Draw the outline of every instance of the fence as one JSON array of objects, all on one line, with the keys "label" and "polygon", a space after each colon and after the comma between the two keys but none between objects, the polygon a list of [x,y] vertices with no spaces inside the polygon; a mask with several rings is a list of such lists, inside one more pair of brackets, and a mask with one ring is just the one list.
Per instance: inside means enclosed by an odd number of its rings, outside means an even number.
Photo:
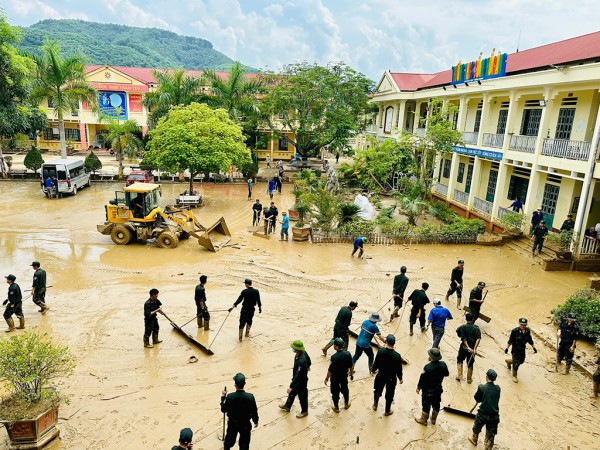
[{"label": "fence", "polygon": [[[385,245],[408,244],[472,244],[476,243],[477,235],[471,236],[458,235],[452,236],[448,235],[442,236],[421,236],[409,234],[400,236],[384,234],[374,233],[372,234],[362,235],[368,238],[370,244]],[[357,235],[342,235],[335,233],[323,233],[313,232],[312,243],[352,243]]]},{"label": "fence", "polygon": [[473,206],[474,209],[491,217],[493,204],[491,202],[481,199],[477,197],[474,197],[474,201]]},{"label": "fence", "polygon": [[477,132],[470,132],[464,131],[466,132],[462,132],[462,139],[465,144],[469,144],[476,145],[478,140],[479,133]]},{"label": "fence", "polygon": [[535,147],[537,138],[536,136],[532,136],[512,135],[509,144],[509,149],[511,150],[523,152],[528,153],[535,153]]},{"label": "fence", "polygon": [[503,147],[504,139],[504,134],[484,133],[483,136],[483,145],[488,147],[501,148]]},{"label": "fence", "polygon": [[594,255],[598,254],[598,249],[599,245],[597,240],[593,240],[586,238],[584,238],[581,248],[580,253],[582,255]]},{"label": "fence", "polygon": [[457,189],[454,189],[454,194],[453,196],[455,200],[463,204],[467,205],[468,203],[469,198],[469,194],[465,192],[461,191]]},{"label": "fence", "polygon": [[513,211],[509,209],[501,207],[498,207],[498,209],[497,218],[500,219],[506,214],[511,213],[513,213]]},{"label": "fence", "polygon": [[448,193],[448,186],[440,183],[436,183],[435,187],[435,191],[440,194],[447,197]]},{"label": "fence", "polygon": [[584,141],[574,141],[563,139],[555,139],[547,138],[543,140],[542,151],[542,155],[575,160],[580,160],[584,161],[588,159],[592,142]]}]

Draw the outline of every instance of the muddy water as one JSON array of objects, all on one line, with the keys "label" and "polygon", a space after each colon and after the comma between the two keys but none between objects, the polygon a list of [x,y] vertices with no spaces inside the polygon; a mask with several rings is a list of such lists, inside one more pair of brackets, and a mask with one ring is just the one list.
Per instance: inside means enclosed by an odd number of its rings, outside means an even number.
[{"label": "muddy water", "polygon": [[[40,317],[30,299],[24,302],[27,325],[49,333],[56,341],[70,345],[77,358],[76,374],[65,382],[64,391],[71,395],[71,403],[60,408],[61,441],[55,448],[76,449],[168,448],[176,443],[180,427],[193,428],[195,449],[218,449],[222,417],[218,407],[222,386],[233,389],[231,377],[240,370],[248,377],[247,389],[255,394],[259,404],[260,426],[253,432],[252,449],[334,449],[471,448],[467,440],[472,421],[442,412],[436,426],[422,427],[411,419],[420,411],[420,399],[414,390],[431,341],[429,335],[408,336],[407,312],[400,321],[381,326],[383,334],[396,333],[398,350],[412,363],[405,367],[404,383],[396,389],[395,415],[388,417],[371,411],[372,385],[365,356],[358,361],[356,379],[350,386],[353,406],[337,415],[331,411],[329,391],[322,385],[329,361],[319,351],[330,335],[338,308],[353,298],[360,303],[353,320],[358,323],[390,299],[392,278],[400,264],[409,266],[409,292],[424,281],[430,282],[430,298],[444,295],[450,270],[457,259],[466,259],[465,290],[483,279],[491,287],[483,311],[494,318],[490,324],[480,323],[484,336],[481,349],[486,358],[477,361],[473,385],[455,382],[456,327],[464,321],[452,303],[457,318],[449,324],[441,349],[452,375],[446,382],[443,403],[469,410],[474,404],[472,397],[487,368],[496,368],[502,389],[500,430],[496,449],[587,449],[597,447],[599,411],[587,401],[591,382],[576,372],[567,377],[553,373],[552,352],[538,343],[539,354],[529,354],[518,384],[512,383],[503,364],[506,334],[520,316],[528,316],[532,327],[548,334],[549,311],[576,287],[586,284],[587,274],[544,272],[532,262],[504,248],[468,246],[367,246],[368,260],[350,259],[351,245],[314,245],[262,239],[249,234],[252,203],[247,201],[245,186],[202,186],[208,206],[195,210],[202,224],[209,224],[224,215],[239,249],[227,247],[214,255],[188,240],[172,251],[143,244],[116,247],[108,237],[98,234],[94,226],[104,220],[104,204],[119,185],[97,184],[73,197],[50,201],[42,197],[35,183],[0,183],[0,195],[4,202],[4,212],[0,217],[0,271],[15,274],[23,289],[30,287],[32,260],[39,260],[48,272],[50,313]],[[200,273],[208,274],[207,296],[212,313],[211,332],[198,331],[193,322],[185,328],[208,346],[225,323],[212,348],[216,354],[209,359],[189,345],[160,318],[162,344],[150,349],[142,349],[142,306],[151,287],[158,287],[165,312],[180,325],[194,317],[193,290]],[[302,420],[277,409],[290,380],[293,357],[288,343],[302,338],[313,361],[309,385],[310,415]],[[238,309],[228,316],[225,311],[239,295],[246,277],[252,278],[263,299],[263,315],[256,315],[251,338],[237,343]],[[164,184],[162,204],[172,203],[182,185]],[[275,201],[281,212],[293,204],[289,184]],[[254,191],[266,205],[265,185],[259,184]],[[187,363],[192,354],[200,359],[196,364]],[[381,313],[390,314],[386,304]]]}]

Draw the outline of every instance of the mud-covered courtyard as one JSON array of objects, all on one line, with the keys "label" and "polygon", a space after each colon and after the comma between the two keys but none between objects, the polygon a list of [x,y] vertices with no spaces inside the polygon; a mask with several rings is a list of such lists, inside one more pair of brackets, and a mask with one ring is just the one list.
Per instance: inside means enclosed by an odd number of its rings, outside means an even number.
[{"label": "mud-covered courtyard", "polygon": [[[576,369],[566,376],[554,372],[554,351],[537,341],[538,355],[530,352],[519,373],[519,384],[513,383],[504,364],[504,348],[509,332],[524,315],[532,329],[554,341],[554,328],[550,324],[550,311],[577,287],[588,285],[588,274],[569,272],[543,272],[538,264],[503,247],[459,246],[366,246],[366,260],[350,259],[351,245],[280,242],[277,235],[268,240],[249,233],[252,213],[245,186],[202,185],[201,191],[208,205],[194,211],[205,226],[224,216],[233,235],[232,246],[211,254],[191,239],[171,250],[143,244],[118,246],[95,230],[104,219],[104,206],[121,184],[96,183],[74,196],[56,200],[44,199],[36,182],[0,182],[3,211],[0,220],[0,267],[3,276],[13,272],[23,290],[31,288],[31,262],[38,259],[48,274],[47,303],[52,309],[43,317],[29,298],[23,303],[27,326],[47,333],[57,342],[69,345],[76,357],[76,373],[65,381],[61,391],[70,396],[70,404],[61,404],[59,423],[62,438],[53,449],[163,449],[176,444],[180,428],[189,427],[194,431],[194,449],[221,449],[222,419],[219,404],[222,387],[233,389],[232,375],[241,371],[247,376],[246,390],[256,395],[261,423],[252,433],[251,449],[468,449],[472,420],[441,412],[436,425],[421,426],[412,419],[420,413],[420,396],[414,391],[431,343],[431,333],[408,335],[408,312],[388,325],[390,302],[383,309],[382,335],[396,334],[396,349],[411,363],[404,367],[404,384],[397,386],[393,416],[383,417],[383,408],[372,412],[372,383],[365,356],[358,361],[355,379],[350,385],[352,407],[337,414],[332,411],[329,389],[323,384],[329,361],[320,350],[331,336],[337,309],[355,299],[359,304],[353,319],[356,326],[391,298],[392,280],[401,265],[408,266],[409,293],[424,281],[430,283],[429,298],[444,298],[450,273],[458,259],[465,259],[465,291],[483,280],[490,289],[482,311],[493,318],[489,324],[479,321],[483,336],[473,384],[455,381],[458,339],[454,330],[465,321],[452,301],[446,305],[456,317],[448,326],[440,348],[451,373],[445,381],[442,404],[469,411],[474,404],[473,396],[487,369],[495,368],[502,391],[499,429],[495,449],[598,449],[600,409],[590,402],[591,381]],[[215,356],[205,356],[173,330],[163,317],[159,317],[162,343],[149,350],[143,347],[143,304],[151,287],[159,288],[164,311],[180,326],[195,316],[193,293],[200,274],[208,275],[207,295],[211,316],[210,331],[199,331],[194,320],[184,328],[208,347],[243,287],[244,278],[251,278],[261,294],[263,313],[255,315],[251,338],[237,342],[239,308],[229,315],[212,347]],[[276,407],[286,395],[293,361],[289,342],[301,338],[312,360],[308,417],[297,420],[298,400],[289,414]],[[184,185],[163,184],[162,205],[171,204]],[[289,185],[284,185],[284,195],[274,197],[280,211],[293,206]],[[592,346],[580,345],[577,362],[588,365],[592,360]],[[263,182],[255,186],[255,196],[268,203]],[[0,448],[8,448],[6,431],[0,431]],[[193,354],[199,359],[195,364],[188,361]]]}]

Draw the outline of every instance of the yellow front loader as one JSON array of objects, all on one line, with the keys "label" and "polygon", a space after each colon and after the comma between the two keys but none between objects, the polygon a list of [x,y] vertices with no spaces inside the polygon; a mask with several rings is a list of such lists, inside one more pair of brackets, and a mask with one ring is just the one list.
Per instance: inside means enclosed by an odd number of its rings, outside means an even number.
[{"label": "yellow front loader", "polygon": [[205,227],[199,223],[191,211],[175,206],[166,206],[163,212],[159,205],[159,197],[161,193],[161,185],[146,183],[135,183],[115,193],[115,199],[105,205],[106,221],[102,224],[97,225],[98,231],[104,235],[110,235],[113,242],[119,245],[126,245],[136,240],[146,240],[155,239],[159,247],[166,248],[176,248],[180,240],[192,237],[196,238],[199,244],[209,250],[215,252],[228,243],[232,237],[223,217],[209,227]]}]

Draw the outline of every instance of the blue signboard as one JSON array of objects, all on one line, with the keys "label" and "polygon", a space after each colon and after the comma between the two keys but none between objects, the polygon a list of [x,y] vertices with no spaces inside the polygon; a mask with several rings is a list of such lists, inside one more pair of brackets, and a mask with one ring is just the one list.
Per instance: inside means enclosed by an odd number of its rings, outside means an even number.
[{"label": "blue signboard", "polygon": [[452,151],[456,153],[465,155],[470,156],[477,156],[483,158],[497,160],[501,160],[503,156],[502,152],[498,152],[469,147],[461,146],[453,146]]},{"label": "blue signboard", "polygon": [[[99,91],[99,98],[98,102],[99,106],[99,114],[117,119],[127,120],[128,114],[126,96],[126,92]],[[120,114],[117,118],[117,108],[120,108]]]}]

